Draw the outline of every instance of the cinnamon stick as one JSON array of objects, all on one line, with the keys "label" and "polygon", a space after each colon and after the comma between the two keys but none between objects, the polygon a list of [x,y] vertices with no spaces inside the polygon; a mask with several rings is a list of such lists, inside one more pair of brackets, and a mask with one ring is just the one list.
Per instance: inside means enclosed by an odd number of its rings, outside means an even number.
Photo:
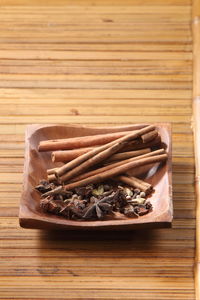
[{"label": "cinnamon stick", "polygon": [[132,176],[131,177],[122,175],[117,177],[116,178],[116,179],[125,183],[129,185],[134,187],[135,188],[139,188],[139,189],[147,194],[151,191],[153,187],[152,186],[152,185],[144,181]]},{"label": "cinnamon stick", "polygon": [[152,141],[155,137],[159,136],[158,135],[158,131],[156,130],[149,132],[141,136],[141,138],[144,144],[145,143]]},{"label": "cinnamon stick", "polygon": [[74,150],[57,151],[52,152],[51,156],[52,158],[52,162],[67,162],[72,160],[83,154],[88,152],[94,148],[95,147],[85,147],[87,148],[73,149]]},{"label": "cinnamon stick", "polygon": [[82,173],[89,168],[97,164],[111,156],[114,152],[115,153],[124,146],[125,141],[121,141],[106,149],[97,154],[90,158],[86,161],[81,164],[60,177],[59,178],[59,182],[64,182]]},{"label": "cinnamon stick", "polygon": [[82,174],[78,176],[77,176],[70,181],[71,182],[79,181],[86,178],[103,172],[109,170],[113,168],[124,164],[130,162],[138,160],[146,157],[150,157],[156,155],[164,154],[165,152],[165,150],[164,149],[160,149],[135,157],[134,157],[124,160],[119,161],[105,166],[88,172]]},{"label": "cinnamon stick", "polygon": [[132,140],[134,141],[128,142],[130,143],[121,150],[125,151],[130,151],[137,150],[145,148],[152,148],[160,145],[161,143],[161,138],[159,134],[158,136],[151,141],[147,142],[148,143],[144,143],[140,140],[138,139]]},{"label": "cinnamon stick", "polygon": [[51,174],[47,176],[48,181],[51,182],[56,182],[57,180],[57,176],[56,178],[55,174]]},{"label": "cinnamon stick", "polygon": [[[102,146],[100,146],[80,156],[70,162],[59,168],[56,172],[56,176],[59,177],[66,173],[66,172],[71,170],[78,166],[82,163],[96,155],[101,152],[118,143],[120,143],[120,147],[118,147],[118,150],[121,149],[124,144],[132,140],[137,138],[146,133],[155,129],[155,126],[151,125],[133,132],[112,142],[106,144]],[[73,176],[77,175],[79,175],[75,173],[77,172],[73,172]],[[86,166],[84,164],[84,171]],[[115,152],[111,152],[112,155]],[[81,172],[79,168],[78,171],[80,171]]]},{"label": "cinnamon stick", "polygon": [[126,159],[133,157],[139,156],[143,154],[145,154],[151,152],[151,149],[149,148],[144,148],[144,149],[133,151],[118,153],[111,156],[107,161],[107,162]]},{"label": "cinnamon stick", "polygon": [[88,185],[86,184],[96,183],[104,181],[109,178],[116,177],[116,176],[124,173],[130,169],[149,164],[165,161],[167,158],[167,154],[163,154],[159,155],[145,158],[135,161],[130,162],[111,169],[109,170],[90,177],[86,178],[82,180],[71,183],[68,184],[64,186],[65,190],[70,190],[76,187],[83,186]]},{"label": "cinnamon stick", "polygon": [[47,169],[47,175],[55,174],[55,173],[58,168],[53,168],[51,169]]},{"label": "cinnamon stick", "polygon": [[[107,157],[111,158],[115,155],[110,154],[112,153],[116,153],[119,149],[123,147],[124,146],[120,144],[122,143],[118,143],[94,156],[80,165],[81,166],[78,166],[72,170],[61,176],[59,179],[60,182],[65,182],[75,176],[77,176],[82,173],[90,167],[95,165],[103,161],[104,160],[106,160],[107,163]],[[120,160],[122,160],[126,158],[134,157],[135,156],[135,152],[133,155],[126,155],[126,153],[119,153],[123,155],[122,156]],[[144,150],[140,150],[136,153],[141,155],[150,152],[150,148],[147,152],[146,148],[144,152]]]},{"label": "cinnamon stick", "polygon": [[128,130],[130,131],[125,131],[110,133],[94,135],[89,136],[85,136],[70,138],[63,139],[51,140],[42,141],[39,143],[38,150],[41,151],[65,150],[70,149],[74,149],[86,147],[89,147],[97,145],[102,145],[115,140],[126,135],[130,133],[132,131]]},{"label": "cinnamon stick", "polygon": [[[88,148],[84,148],[68,150],[56,151],[52,152],[52,161],[55,162],[65,162],[65,163],[70,161],[85,153],[89,152],[91,150],[95,148],[93,147],[86,147]],[[149,148],[160,144],[161,143],[161,139],[160,136],[157,136],[156,138],[151,141],[147,143],[143,143],[142,141],[138,139],[139,140],[136,139],[132,141],[126,146],[123,147],[121,151],[130,151],[139,150],[145,148]]]}]

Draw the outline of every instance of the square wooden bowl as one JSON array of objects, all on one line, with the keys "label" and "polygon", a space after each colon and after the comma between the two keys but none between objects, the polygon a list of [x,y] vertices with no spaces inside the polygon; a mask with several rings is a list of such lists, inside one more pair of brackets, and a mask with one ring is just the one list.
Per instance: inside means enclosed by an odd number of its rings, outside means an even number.
[{"label": "square wooden bowl", "polygon": [[[170,227],[173,218],[172,197],[172,181],[171,158],[171,128],[170,124],[162,123],[156,123],[159,132],[162,140],[165,144],[168,155],[167,163],[163,164],[150,165],[137,169],[137,174],[134,173],[133,175],[143,174],[143,178],[154,186],[155,191],[149,199],[153,206],[152,212],[138,218],[130,218],[119,216],[114,217],[116,218],[97,221],[80,221],[64,219],[63,217],[43,212],[40,207],[40,194],[33,188],[38,184],[41,179],[46,178],[46,169],[55,167],[51,161],[51,152],[38,152],[37,148],[40,141],[50,139],[55,139],[82,136],[128,130],[132,129],[134,125],[113,127],[90,127],[75,125],[30,125],[26,127],[25,142],[25,155],[23,181],[23,188],[20,205],[19,218],[20,225],[25,228],[45,229],[54,230],[52,229],[81,230],[117,230],[143,228]],[[135,125],[137,128],[141,125]]]}]

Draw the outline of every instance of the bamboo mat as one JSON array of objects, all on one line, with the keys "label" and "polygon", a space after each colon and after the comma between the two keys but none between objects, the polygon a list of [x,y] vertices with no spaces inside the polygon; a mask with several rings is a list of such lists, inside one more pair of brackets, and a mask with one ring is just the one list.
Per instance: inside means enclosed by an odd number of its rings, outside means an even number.
[{"label": "bamboo mat", "polygon": [[[147,300],[186,299],[195,299],[193,267],[195,251],[195,207],[193,139],[191,125],[192,103],[192,57],[191,4],[190,0],[173,0],[73,1],[44,1],[9,0],[1,1],[0,18],[0,219],[0,299],[121,299]],[[123,233],[64,233],[60,232],[50,233],[34,230],[21,229],[18,224],[18,208],[21,189],[24,145],[24,130],[27,123],[73,123],[95,125],[124,124],[143,122],[172,122],[173,136],[173,187],[174,215],[173,228]]]}]

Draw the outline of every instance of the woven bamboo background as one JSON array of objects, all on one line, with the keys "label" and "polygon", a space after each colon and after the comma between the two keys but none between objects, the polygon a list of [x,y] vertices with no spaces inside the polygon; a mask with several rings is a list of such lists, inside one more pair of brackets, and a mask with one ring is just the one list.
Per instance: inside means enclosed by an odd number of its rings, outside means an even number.
[{"label": "woven bamboo background", "polygon": [[[192,63],[191,0],[123,0],[47,1],[6,0],[1,2],[0,17],[0,219],[0,299],[105,299],[164,300],[168,299],[191,300],[195,299],[193,268],[195,251],[195,207],[193,139],[191,125],[192,103]],[[173,185],[174,215],[173,228],[146,231],[119,233],[48,233],[37,230],[29,230],[21,229],[18,224],[18,208],[21,189],[24,145],[24,130],[27,123],[74,123],[95,125],[122,124],[145,122],[173,122]]]}]

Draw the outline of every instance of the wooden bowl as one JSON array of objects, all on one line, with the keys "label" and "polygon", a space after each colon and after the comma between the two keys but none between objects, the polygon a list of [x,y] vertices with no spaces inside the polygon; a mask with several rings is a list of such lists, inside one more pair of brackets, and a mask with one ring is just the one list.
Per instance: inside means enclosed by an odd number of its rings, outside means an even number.
[{"label": "wooden bowl", "polygon": [[38,143],[43,140],[82,136],[104,133],[128,130],[133,129],[136,125],[116,127],[101,127],[95,128],[76,125],[30,125],[26,127],[25,142],[25,156],[23,180],[23,190],[20,204],[19,221],[21,226],[25,228],[45,229],[88,230],[113,230],[160,227],[170,227],[173,218],[172,199],[172,182],[171,159],[171,124],[155,123],[160,133],[162,140],[165,144],[169,157],[166,163],[142,167],[137,170],[137,174],[134,172],[135,175],[142,174],[144,179],[154,185],[155,191],[149,199],[153,206],[153,210],[146,215],[135,218],[130,218],[120,215],[114,218],[98,221],[80,221],[64,219],[62,216],[58,216],[46,213],[42,211],[39,204],[40,200],[40,194],[33,188],[38,184],[41,179],[46,178],[46,169],[51,168],[56,166],[51,161],[51,152],[37,152]]}]

